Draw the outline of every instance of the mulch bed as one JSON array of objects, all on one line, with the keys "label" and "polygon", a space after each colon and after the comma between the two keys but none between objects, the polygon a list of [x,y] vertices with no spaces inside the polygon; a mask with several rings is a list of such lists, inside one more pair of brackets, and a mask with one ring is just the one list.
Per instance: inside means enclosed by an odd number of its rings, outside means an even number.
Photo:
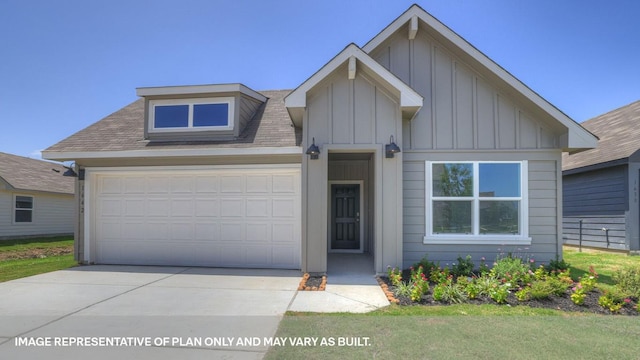
[{"label": "mulch bed", "polygon": [[[509,295],[506,303],[500,305],[507,306],[528,306],[534,308],[546,308],[569,312],[582,312],[609,315],[620,315],[637,316],[636,301],[624,305],[617,313],[613,313],[608,309],[601,307],[598,303],[598,299],[602,294],[598,288],[586,295],[583,305],[577,305],[572,302],[570,297],[571,293],[569,288],[563,296],[552,296],[548,299],[542,300],[517,301],[513,290]],[[449,304],[433,300],[432,291],[433,285],[427,295],[423,296],[420,302],[413,302],[410,298],[401,296],[395,297],[393,293],[395,289],[387,277],[378,277],[378,281],[390,302],[403,306],[445,306]],[[489,297],[479,297],[479,298],[467,301],[468,304],[492,304],[499,305]]]},{"label": "mulch bed", "polygon": [[73,247],[69,246],[65,246],[63,247],[35,248],[23,250],[16,251],[12,251],[0,252],[0,261],[9,260],[28,259],[41,258],[45,258],[53,256],[57,256],[71,254],[73,253]]},{"label": "mulch bed", "polygon": [[325,276],[311,276],[307,273],[305,273],[302,278],[299,285],[298,290],[303,291],[324,291],[326,287],[327,277]]}]

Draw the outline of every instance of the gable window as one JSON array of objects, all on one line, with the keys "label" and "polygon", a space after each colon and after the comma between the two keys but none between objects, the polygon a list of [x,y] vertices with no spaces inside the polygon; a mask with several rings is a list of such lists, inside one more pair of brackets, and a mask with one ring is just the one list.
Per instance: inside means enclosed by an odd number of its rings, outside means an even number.
[{"label": "gable window", "polygon": [[14,195],[14,223],[31,223],[33,220],[33,206],[34,202],[32,196]]},{"label": "gable window", "polygon": [[165,100],[151,100],[149,103],[149,132],[161,132],[211,130],[233,130],[233,110],[234,98],[230,97],[228,98],[179,99]]},{"label": "gable window", "polygon": [[486,162],[482,161],[434,162],[427,161],[425,182],[426,194],[426,230],[425,243],[518,244],[529,243],[528,232],[528,213],[527,162]]}]

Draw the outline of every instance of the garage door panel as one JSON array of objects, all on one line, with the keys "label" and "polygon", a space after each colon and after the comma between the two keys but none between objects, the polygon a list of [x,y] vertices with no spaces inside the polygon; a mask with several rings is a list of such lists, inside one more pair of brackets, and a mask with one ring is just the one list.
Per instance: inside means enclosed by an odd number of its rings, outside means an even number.
[{"label": "garage door panel", "polygon": [[244,199],[240,198],[222,198],[220,202],[221,204],[221,217],[244,217],[245,213]]},{"label": "garage door panel", "polygon": [[300,168],[276,168],[262,169],[240,168],[177,170],[164,168],[156,170],[137,170],[92,175],[91,180],[94,185],[94,223],[93,258],[100,263],[155,265],[300,268]]},{"label": "garage door panel", "polygon": [[269,187],[270,189],[270,180],[269,182],[270,176],[268,175],[248,175],[246,178],[246,193],[251,194],[266,194],[270,192]]},{"label": "garage door panel", "polygon": [[292,198],[274,198],[272,202],[273,212],[273,217],[295,218],[296,214],[296,201]]},{"label": "garage door panel", "polygon": [[221,226],[220,241],[242,241],[244,238],[244,223],[222,223]]},{"label": "garage door panel", "polygon": [[271,242],[271,225],[266,223],[246,223],[246,241],[249,242],[260,243]]},{"label": "garage door panel", "polygon": [[219,192],[219,176],[196,176],[196,192],[200,194],[207,193],[215,194]]},{"label": "garage door panel", "polygon": [[220,237],[219,234],[219,224],[211,222],[209,223],[195,223],[195,239],[201,241],[209,241],[213,242],[218,241]]},{"label": "garage door panel", "polygon": [[270,207],[270,203],[269,199],[265,198],[248,198],[246,201],[246,210],[245,217],[262,217],[264,218],[269,217],[270,213],[269,209]]},{"label": "garage door panel", "polygon": [[275,175],[272,177],[273,181],[272,189],[273,187],[273,193],[288,194],[295,194],[299,193],[299,189],[298,180],[295,175]]},{"label": "garage door panel", "polygon": [[210,217],[214,218],[219,216],[219,200],[212,198],[208,199],[204,198],[200,198],[195,200],[195,215],[199,217]]},{"label": "garage door panel", "polygon": [[130,177],[123,179],[124,187],[124,194],[144,194],[146,191],[146,182],[144,177],[140,176],[136,177]]},{"label": "garage door panel", "polygon": [[223,175],[220,179],[220,193],[240,193],[244,192],[244,178],[240,175]]}]

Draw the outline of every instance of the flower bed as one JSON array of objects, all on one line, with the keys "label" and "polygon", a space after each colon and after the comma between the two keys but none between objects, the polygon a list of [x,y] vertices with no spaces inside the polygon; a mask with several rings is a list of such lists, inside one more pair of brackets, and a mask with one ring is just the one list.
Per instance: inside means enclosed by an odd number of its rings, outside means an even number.
[{"label": "flower bed", "polygon": [[388,267],[387,277],[380,277],[379,282],[390,302],[405,306],[414,305],[443,305],[460,303],[481,304],[499,304],[509,306],[526,306],[567,311],[590,312],[604,314],[638,315],[638,303],[640,272],[620,271],[623,277],[612,290],[604,291],[597,287],[598,275],[593,268],[576,281],[569,276],[568,265],[562,261],[553,261],[546,267],[541,265],[535,268],[535,262],[509,255],[497,260],[490,270],[483,260],[479,269],[474,271],[470,256],[465,259],[458,258],[458,263],[443,268],[425,259],[409,269],[404,271]]}]

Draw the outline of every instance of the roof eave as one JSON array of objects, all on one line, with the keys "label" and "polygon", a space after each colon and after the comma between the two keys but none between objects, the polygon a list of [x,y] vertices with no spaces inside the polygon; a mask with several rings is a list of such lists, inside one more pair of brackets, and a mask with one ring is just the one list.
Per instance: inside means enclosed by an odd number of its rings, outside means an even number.
[{"label": "roof eave", "polygon": [[302,148],[298,146],[290,146],[286,147],[264,147],[242,148],[214,148],[202,149],[198,148],[186,149],[123,150],[121,151],[42,151],[42,157],[49,160],[66,161],[86,159],[107,159],[130,158],[160,158],[185,157],[235,156],[277,155],[291,155],[302,154]]},{"label": "roof eave", "polygon": [[399,99],[401,108],[404,116],[412,118],[423,105],[423,97],[377,62],[373,59],[355,44],[350,44],[313,75],[285,97],[285,105],[296,127],[302,127],[302,120],[306,106],[307,93],[339,67],[351,58],[355,58],[361,64],[376,75],[386,85],[396,90],[400,95]]},{"label": "roof eave", "polygon": [[261,102],[265,102],[267,98],[261,94],[240,83],[235,83],[233,84],[222,84],[200,85],[173,86],[151,87],[141,87],[136,89],[136,95],[143,97],[148,97],[174,95],[185,95],[208,94],[221,93],[238,92],[253,98]]}]

